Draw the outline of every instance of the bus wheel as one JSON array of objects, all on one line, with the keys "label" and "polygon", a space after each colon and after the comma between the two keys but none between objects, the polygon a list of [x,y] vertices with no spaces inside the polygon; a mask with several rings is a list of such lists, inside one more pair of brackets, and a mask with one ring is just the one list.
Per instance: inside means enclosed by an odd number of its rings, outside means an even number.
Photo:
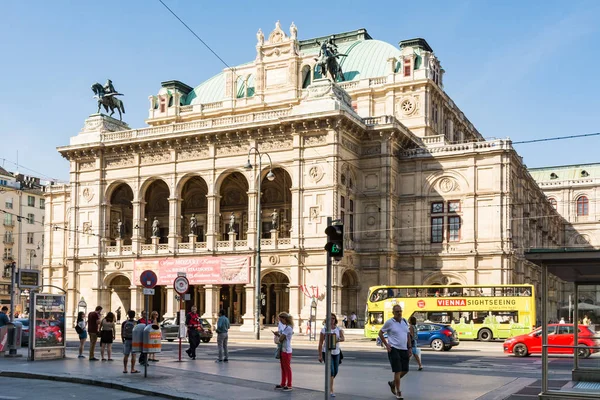
[{"label": "bus wheel", "polygon": [[516,344],[513,349],[513,353],[518,357],[524,357],[528,355],[529,355],[528,349],[526,345],[521,343],[517,344]]},{"label": "bus wheel", "polygon": [[443,351],[444,349],[444,342],[440,339],[434,339],[431,343],[431,348],[436,351]]},{"label": "bus wheel", "polygon": [[[590,350],[589,349],[580,347],[578,350],[578,356],[581,358],[588,358],[591,354]],[[581,344],[578,346],[586,346],[582,344]]]},{"label": "bus wheel", "polygon": [[478,334],[478,340],[483,341],[490,341],[493,339],[493,335],[491,331],[488,329],[481,329]]}]

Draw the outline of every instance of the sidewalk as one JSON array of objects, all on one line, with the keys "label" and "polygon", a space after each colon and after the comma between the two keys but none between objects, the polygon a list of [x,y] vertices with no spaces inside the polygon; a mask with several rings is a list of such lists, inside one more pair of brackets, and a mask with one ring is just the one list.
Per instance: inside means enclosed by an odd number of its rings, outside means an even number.
[{"label": "sidewalk", "polygon": [[[324,366],[298,356],[292,360],[294,391],[286,393],[274,390],[274,385],[279,383],[280,369],[278,361],[270,358],[236,358],[235,351],[230,352],[230,363],[216,364],[216,344],[209,347],[199,348],[199,359],[193,361],[188,359],[178,363],[175,353],[167,351],[157,356],[160,361],[148,367],[148,377],[144,378],[143,373],[135,375],[122,373],[122,354],[113,353],[114,362],[90,362],[86,359],[77,359],[75,349],[67,348],[67,358],[62,360],[28,362],[23,358],[18,359],[0,358],[0,376],[56,380],[100,386],[175,399],[209,399],[220,400],[243,399],[323,399]],[[430,400],[442,397],[446,400],[462,400],[477,399],[491,391],[497,392],[519,379],[515,377],[502,377],[479,375],[475,379],[472,371],[446,373],[445,368],[437,367],[418,372],[413,371],[403,380],[402,391],[407,400]],[[383,360],[381,365],[354,365],[351,359],[340,367],[340,374],[336,380],[336,399],[393,399],[386,382],[392,377],[389,368]]]}]

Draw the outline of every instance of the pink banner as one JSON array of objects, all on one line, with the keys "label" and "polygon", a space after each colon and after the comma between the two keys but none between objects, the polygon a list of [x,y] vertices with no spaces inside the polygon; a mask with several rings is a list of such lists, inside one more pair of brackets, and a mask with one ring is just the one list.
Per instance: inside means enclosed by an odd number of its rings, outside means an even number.
[{"label": "pink banner", "polygon": [[178,272],[184,272],[191,285],[202,284],[244,284],[249,283],[249,273],[250,257],[246,256],[242,257],[208,257],[186,258],[174,258],[139,260],[134,260],[134,277],[136,285],[141,286],[140,279],[141,273],[146,270],[152,270],[158,275],[158,285],[172,286]]}]

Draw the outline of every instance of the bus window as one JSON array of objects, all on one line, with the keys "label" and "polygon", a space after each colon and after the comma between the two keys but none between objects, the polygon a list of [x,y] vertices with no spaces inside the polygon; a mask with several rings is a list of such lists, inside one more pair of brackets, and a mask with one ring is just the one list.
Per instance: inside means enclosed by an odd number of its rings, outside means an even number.
[{"label": "bus window", "polygon": [[416,318],[417,322],[424,322],[427,318],[427,317],[426,313],[422,312],[415,312],[411,315]]},{"label": "bus window", "polygon": [[369,312],[369,323],[372,324],[383,324],[383,312]]},{"label": "bus window", "polygon": [[516,311],[493,311],[492,314],[496,319],[497,322],[501,324],[505,324],[518,323],[518,312]]}]

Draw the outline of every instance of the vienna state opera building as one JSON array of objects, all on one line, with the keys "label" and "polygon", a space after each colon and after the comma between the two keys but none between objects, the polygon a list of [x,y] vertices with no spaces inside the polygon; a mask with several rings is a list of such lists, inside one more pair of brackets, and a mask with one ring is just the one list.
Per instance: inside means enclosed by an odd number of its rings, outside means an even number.
[{"label": "vienna state opera building", "polygon": [[[326,254],[325,250],[327,217],[342,220],[346,229],[344,258],[333,263],[332,310],[341,315],[356,312],[362,321],[369,286],[380,284],[532,284],[539,290],[540,271],[523,257],[529,248],[560,247],[576,234],[533,178],[508,138],[486,141],[443,88],[445,70],[425,39],[402,40],[397,46],[374,39],[364,29],[300,41],[295,24],[285,32],[278,22],[268,35],[258,31],[255,60],[223,71],[195,87],[176,80],[163,82],[159,92],[149,97],[148,127],[132,129],[125,123],[102,114],[89,115],[80,132],[58,151],[70,162],[70,183],[49,187],[46,196],[46,217],[43,282],[67,290],[68,316],[73,319],[83,298],[89,310],[99,304],[107,311],[134,309],[138,313],[145,307],[139,273],[150,268],[159,278],[149,306],[163,317],[174,316],[179,305],[172,281],[183,271],[190,282],[188,308],[194,303],[203,317],[213,321],[221,308],[242,331],[255,329],[255,256],[260,239],[261,285],[260,305],[265,324],[272,324],[278,312],[289,311],[303,330],[315,298],[319,318],[325,313]],[[325,43],[337,52],[344,79],[328,80],[316,64]],[[552,278],[549,288],[552,314],[561,306],[562,282]]]}]

